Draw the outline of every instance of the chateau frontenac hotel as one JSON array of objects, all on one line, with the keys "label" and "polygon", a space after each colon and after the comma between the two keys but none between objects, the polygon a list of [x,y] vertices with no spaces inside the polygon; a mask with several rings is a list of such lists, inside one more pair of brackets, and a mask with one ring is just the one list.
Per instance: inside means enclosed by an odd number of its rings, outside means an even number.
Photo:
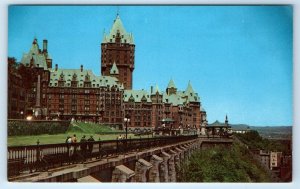
[{"label": "chateau frontenac hotel", "polygon": [[108,35],[104,34],[101,45],[101,76],[95,75],[92,71],[87,69],[82,65],[78,68],[74,69],[60,68],[58,64],[53,64],[53,61],[48,51],[48,41],[43,39],[43,48],[40,49],[37,38],[35,38],[28,53],[24,53],[20,63],[13,58],[8,58],[8,119],[26,119],[27,116],[31,116],[35,119],[42,120],[70,120],[94,122],[119,128],[124,128],[124,117],[129,118],[128,126],[129,130],[152,130],[162,127],[168,128],[176,130],[181,129],[193,129],[199,131],[207,125],[205,110],[202,108],[199,96],[193,89],[191,82],[187,82],[187,86],[185,90],[178,90],[172,78],[169,82],[166,90],[160,90],[157,85],[149,87],[149,91],[145,90],[136,90],[132,89],[133,81],[133,73],[135,65],[135,49],[134,38],[132,34],[126,31],[118,14]]}]

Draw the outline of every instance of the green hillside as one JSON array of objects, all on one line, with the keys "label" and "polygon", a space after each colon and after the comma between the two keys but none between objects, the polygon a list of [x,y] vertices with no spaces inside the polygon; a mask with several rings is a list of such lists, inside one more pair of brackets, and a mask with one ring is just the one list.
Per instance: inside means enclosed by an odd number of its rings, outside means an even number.
[{"label": "green hillside", "polygon": [[105,125],[101,125],[93,123],[76,122],[72,122],[74,123],[71,123],[69,129],[68,127],[67,133],[80,133],[95,134],[112,133],[123,133],[123,131],[117,130],[111,127]]},{"label": "green hillside", "polygon": [[196,152],[192,154],[191,158],[181,166],[178,176],[178,181],[181,182],[271,182],[271,179],[266,171],[253,159],[251,157],[247,149],[234,142],[232,148],[228,148],[216,147],[214,148],[196,151]]}]

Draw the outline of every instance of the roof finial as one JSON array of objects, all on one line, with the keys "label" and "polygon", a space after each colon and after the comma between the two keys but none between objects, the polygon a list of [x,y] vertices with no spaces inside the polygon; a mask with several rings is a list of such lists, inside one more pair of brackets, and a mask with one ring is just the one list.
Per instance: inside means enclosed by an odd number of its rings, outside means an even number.
[{"label": "roof finial", "polygon": [[37,44],[37,38],[35,33],[34,37],[33,44]]},{"label": "roof finial", "polygon": [[119,15],[119,6],[117,6],[117,18]]}]

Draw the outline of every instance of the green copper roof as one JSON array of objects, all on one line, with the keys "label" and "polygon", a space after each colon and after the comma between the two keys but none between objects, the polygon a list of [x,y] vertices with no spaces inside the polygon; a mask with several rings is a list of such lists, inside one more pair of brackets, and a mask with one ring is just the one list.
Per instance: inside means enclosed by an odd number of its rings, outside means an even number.
[{"label": "green copper roof", "polygon": [[192,87],[191,82],[189,81],[186,91],[186,93],[194,93],[194,91]]},{"label": "green copper roof", "polygon": [[157,84],[156,85],[151,94],[151,95],[155,95],[158,91],[159,94],[161,94],[160,90]]},{"label": "green copper roof", "polygon": [[151,102],[150,96],[148,92],[145,90],[124,90],[123,98],[124,102],[127,102],[133,99],[135,103],[136,102],[143,102],[141,101],[147,102]]},{"label": "green copper roof", "polygon": [[164,122],[173,122],[175,121],[171,118],[165,118],[160,121]]},{"label": "green copper roof", "polygon": [[114,86],[121,90],[125,89],[124,88],[119,82],[117,78],[109,76],[97,76],[90,70],[73,69],[56,69],[58,70],[53,69],[49,69],[50,73],[50,79],[49,86],[52,87],[57,87],[58,85],[58,81],[61,80],[65,81],[65,83],[64,87],[71,87],[71,81],[74,80],[78,82],[77,88],[78,87],[84,87],[84,81],[90,81],[91,83],[91,87],[94,88],[104,87],[108,87],[110,88]]},{"label": "green copper roof", "polygon": [[44,68],[44,70],[48,69],[47,64],[46,58],[50,59],[50,55],[44,55],[39,48],[38,43],[36,38],[35,38],[30,49],[28,53],[24,53],[21,60],[21,63],[26,66],[30,66],[30,65],[32,62],[35,67],[39,67]]},{"label": "green copper roof", "polygon": [[187,88],[184,93],[185,93],[186,96],[188,101],[191,102],[199,102],[200,100],[200,99],[197,93],[195,93],[193,89],[190,80],[187,87]]},{"label": "green copper roof", "polygon": [[225,124],[220,122],[217,120],[216,121],[210,124],[207,125],[210,127],[216,127],[221,126],[225,126]]},{"label": "green copper roof", "polygon": [[119,73],[119,71],[115,62],[114,62],[112,67],[110,71],[110,74],[113,75],[118,75]]},{"label": "green copper roof", "polygon": [[[166,103],[170,103],[176,106],[179,105],[184,105],[190,102],[200,102],[200,99],[197,93],[195,93],[190,82],[189,81],[186,91],[177,91],[176,94],[171,94],[163,93],[163,102]],[[176,88],[176,87],[172,79],[171,79],[169,83],[167,88]]]},{"label": "green copper roof", "polygon": [[176,88],[174,81],[171,79],[169,82],[167,89],[168,88]]},{"label": "green copper roof", "polygon": [[115,37],[116,39],[117,32],[120,32],[121,38],[121,43],[125,43],[134,44],[134,39],[132,34],[131,33],[127,33],[124,27],[119,15],[117,15],[116,19],[115,19],[112,27],[109,34],[107,36],[104,32],[104,35],[102,43],[106,43],[115,42]]},{"label": "green copper roof", "polygon": [[174,94],[168,95],[167,93],[163,93],[163,102],[166,103],[170,103],[174,105],[175,106],[182,105],[187,101],[179,94]]}]

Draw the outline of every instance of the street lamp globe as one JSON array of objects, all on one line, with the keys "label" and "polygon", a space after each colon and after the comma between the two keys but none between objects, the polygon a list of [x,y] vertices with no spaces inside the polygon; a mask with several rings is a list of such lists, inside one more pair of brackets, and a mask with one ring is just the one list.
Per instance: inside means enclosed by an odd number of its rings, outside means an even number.
[{"label": "street lamp globe", "polygon": [[128,128],[128,122],[130,122],[130,119],[128,114],[127,114],[124,119],[125,124],[126,128],[125,129],[126,134],[126,138],[127,140]]}]

